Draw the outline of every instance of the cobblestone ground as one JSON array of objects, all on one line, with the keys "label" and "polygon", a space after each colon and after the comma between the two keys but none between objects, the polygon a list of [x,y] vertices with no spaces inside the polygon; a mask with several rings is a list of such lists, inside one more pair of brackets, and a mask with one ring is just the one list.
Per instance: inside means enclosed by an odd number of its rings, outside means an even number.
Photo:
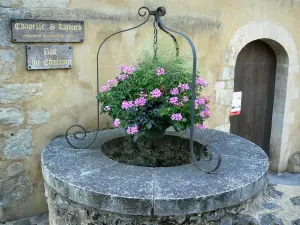
[{"label": "cobblestone ground", "polygon": [[22,220],[7,222],[3,224],[5,225],[49,225],[49,223],[48,214],[42,214],[44,215],[39,215],[34,217],[22,219]]},{"label": "cobblestone ground", "polygon": [[[270,184],[268,194],[265,199],[265,201],[261,204],[239,216],[238,222],[234,225],[300,225],[300,174],[296,175],[286,173],[281,175],[269,175]],[[3,223],[5,225],[48,225],[48,214],[38,216],[24,219],[18,221],[14,221]],[[232,220],[223,220],[219,225],[233,225]]]}]

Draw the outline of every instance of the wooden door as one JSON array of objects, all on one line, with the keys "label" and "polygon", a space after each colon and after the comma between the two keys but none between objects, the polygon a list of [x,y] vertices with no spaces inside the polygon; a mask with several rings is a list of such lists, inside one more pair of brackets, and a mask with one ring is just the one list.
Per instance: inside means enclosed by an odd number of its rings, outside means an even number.
[{"label": "wooden door", "polygon": [[242,91],[241,113],[242,114],[230,117],[231,127],[230,132],[240,136],[253,142],[262,148],[268,153],[269,149],[272,119],[272,115],[274,98],[275,76],[276,72],[276,57],[274,52],[270,46],[261,41],[257,40],[246,45],[241,51],[238,56],[235,69],[234,88],[234,92]]}]

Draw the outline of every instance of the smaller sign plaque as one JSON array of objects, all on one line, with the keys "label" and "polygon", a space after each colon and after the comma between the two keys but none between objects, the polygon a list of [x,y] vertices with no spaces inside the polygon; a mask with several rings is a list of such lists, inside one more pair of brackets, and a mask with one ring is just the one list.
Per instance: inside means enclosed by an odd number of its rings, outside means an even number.
[{"label": "smaller sign plaque", "polygon": [[234,92],[233,95],[232,105],[231,109],[230,116],[240,115],[241,111],[241,103],[242,97],[242,93],[241,91],[239,92]]},{"label": "smaller sign plaque", "polygon": [[67,69],[72,68],[72,46],[70,45],[27,45],[27,69],[29,70],[48,69]]}]

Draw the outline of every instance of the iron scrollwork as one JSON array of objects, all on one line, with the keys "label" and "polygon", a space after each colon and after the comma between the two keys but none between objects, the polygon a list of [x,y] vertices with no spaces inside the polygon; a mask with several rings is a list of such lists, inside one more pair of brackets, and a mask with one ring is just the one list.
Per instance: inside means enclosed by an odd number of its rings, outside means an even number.
[{"label": "iron scrollwork", "polygon": [[[147,23],[150,17],[150,16],[154,16],[154,21],[161,30],[169,35],[173,39],[176,49],[176,56],[179,56],[179,46],[177,41],[175,37],[171,32],[180,35],[185,38],[188,42],[191,48],[193,56],[193,68],[192,75],[193,73],[192,86],[192,99],[190,108],[192,113],[191,120],[191,125],[189,137],[189,145],[190,151],[193,161],[197,168],[204,172],[209,173],[213,172],[218,169],[221,163],[221,155],[217,148],[212,144],[207,144],[202,147],[200,151],[200,155],[203,156],[198,160],[195,154],[194,147],[194,143],[195,129],[194,125],[195,117],[196,83],[196,74],[197,56],[195,47],[191,39],[186,35],[182,33],[169,28],[162,22],[161,17],[166,14],[166,10],[163,6],[158,8],[154,11],[150,11],[148,7],[141,7],[138,11],[139,16],[146,19],[140,24],[131,28],[130,28],[116,32],[108,36],[104,40],[100,45],[97,52],[97,93],[99,93],[99,78],[100,74],[99,69],[99,59],[100,51],[104,43],[109,39],[115,35],[138,28]],[[97,128],[95,136],[89,144],[85,146],[76,146],[73,142],[73,145],[70,138],[70,130],[75,127],[80,128],[83,132],[83,134],[78,132],[72,135],[76,141],[84,140],[87,135],[86,129],[82,126],[77,124],[73,125],[67,129],[66,134],[66,140],[68,144],[72,147],[76,149],[85,149],[90,147],[95,141],[99,132],[100,120],[100,103],[97,99]],[[206,168],[201,165],[205,162],[210,162],[214,160],[216,162],[214,166],[211,163],[211,168]]]}]

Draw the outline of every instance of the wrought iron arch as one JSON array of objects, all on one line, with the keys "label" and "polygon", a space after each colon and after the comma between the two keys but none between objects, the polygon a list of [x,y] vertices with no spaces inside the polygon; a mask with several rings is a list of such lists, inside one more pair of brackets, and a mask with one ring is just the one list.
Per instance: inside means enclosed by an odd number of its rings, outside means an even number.
[{"label": "wrought iron arch", "polygon": [[[216,171],[219,167],[221,163],[221,155],[217,148],[212,144],[204,144],[200,151],[205,151],[205,161],[209,161],[212,159],[212,155],[215,154],[217,159],[215,165],[212,166],[212,168],[208,169],[201,166],[201,159],[198,161],[194,149],[194,135],[195,131],[194,120],[195,116],[196,84],[196,77],[197,55],[195,47],[191,39],[186,35],[178,31],[169,28],[162,22],[161,17],[166,16],[166,9],[163,7],[159,7],[154,11],[150,11],[150,9],[146,7],[141,7],[138,11],[139,16],[146,18],[142,23],[134,27],[119,31],[108,36],[104,40],[100,45],[97,52],[97,93],[99,93],[99,59],[100,51],[105,42],[109,39],[115,35],[138,28],[145,24],[150,20],[150,16],[154,16],[154,28],[158,27],[164,32],[168,34],[173,40],[175,45],[176,51],[176,56],[179,56],[179,46],[175,36],[171,32],[178,34],[185,38],[188,42],[191,48],[193,56],[193,67],[192,72],[193,76],[192,83],[192,99],[190,108],[192,113],[191,118],[191,123],[189,135],[189,146],[192,158],[197,168],[204,172],[209,173]],[[93,145],[98,135],[100,126],[100,102],[101,101],[97,100],[97,128],[95,136],[90,143],[85,146],[77,146],[71,143],[69,136],[70,130],[75,127],[79,128],[84,132],[76,132],[72,135],[78,141],[86,139],[87,132],[85,128],[79,124],[75,124],[69,127],[66,132],[66,140],[69,145],[75,149],[86,149]],[[154,60],[156,57],[156,51],[155,49]],[[199,154],[203,156],[203,152]]]}]

